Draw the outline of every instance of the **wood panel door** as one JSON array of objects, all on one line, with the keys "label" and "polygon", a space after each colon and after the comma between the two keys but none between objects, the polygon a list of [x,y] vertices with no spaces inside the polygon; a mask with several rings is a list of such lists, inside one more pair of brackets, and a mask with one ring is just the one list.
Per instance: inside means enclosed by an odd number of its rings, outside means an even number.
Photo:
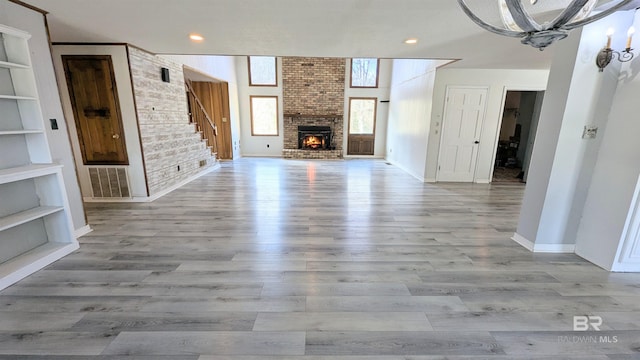
[{"label": "wood panel door", "polygon": [[228,82],[192,82],[192,86],[195,93],[203,105],[208,114],[217,127],[218,130],[216,138],[216,142],[219,159],[233,159],[233,154],[230,116]]},{"label": "wood panel door", "polygon": [[443,122],[442,138],[440,148],[437,177],[437,181],[464,182],[473,182],[475,177],[480,136],[485,115],[485,111],[488,88],[481,88],[450,87],[447,92]]},{"label": "wood panel door", "polygon": [[89,56],[64,55],[62,58],[83,159],[84,165],[128,165],[128,159],[122,122],[111,57],[107,55]]},{"label": "wood panel door", "polygon": [[370,135],[349,135],[348,140],[348,155],[374,155],[374,136]]},{"label": "wood panel door", "polygon": [[347,155],[374,155],[375,146],[375,131],[377,104],[377,98],[349,98],[349,121],[347,151]]}]

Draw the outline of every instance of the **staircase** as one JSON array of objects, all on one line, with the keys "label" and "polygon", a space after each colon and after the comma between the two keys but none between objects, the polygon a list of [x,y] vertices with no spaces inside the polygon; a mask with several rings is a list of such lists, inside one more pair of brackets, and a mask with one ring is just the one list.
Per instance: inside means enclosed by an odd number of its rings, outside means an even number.
[{"label": "staircase", "polygon": [[210,150],[214,159],[217,159],[217,127],[205,109],[200,100],[194,91],[190,80],[185,82],[190,109],[190,122],[196,126],[196,130],[200,133],[202,141],[205,141],[207,146]]}]

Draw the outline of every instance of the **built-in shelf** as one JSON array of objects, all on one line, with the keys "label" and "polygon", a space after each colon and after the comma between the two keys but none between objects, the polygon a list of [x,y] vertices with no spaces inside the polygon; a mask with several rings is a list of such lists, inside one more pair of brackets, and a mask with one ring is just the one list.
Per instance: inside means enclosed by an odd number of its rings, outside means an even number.
[{"label": "built-in shelf", "polygon": [[3,61],[0,61],[0,68],[4,68],[25,69],[30,69],[30,66],[21,64]]},{"label": "built-in shelf", "polygon": [[32,164],[29,165],[5,169],[0,170],[0,184],[23,180],[47,175],[54,174],[63,166],[58,164]]},{"label": "built-in shelf", "polygon": [[21,96],[11,95],[0,95],[0,99],[17,100],[28,100],[33,101],[38,100],[34,97]]},{"label": "built-in shelf", "polygon": [[41,206],[0,218],[0,231],[3,231],[13,227],[18,226],[23,224],[46,216],[64,210],[64,207],[58,206]]},{"label": "built-in shelf", "polygon": [[41,269],[75,250],[79,247],[77,242],[66,243],[56,242],[48,242],[6,262],[0,265],[0,290],[20,280],[33,273],[34,269]]},{"label": "built-in shelf", "polygon": [[40,134],[44,132],[43,130],[0,130],[0,136],[5,135],[14,135],[33,134]]},{"label": "built-in shelf", "polygon": [[32,68],[28,41],[30,34],[15,28],[0,25],[0,51],[4,56],[0,62],[0,69],[4,72],[2,90],[0,97],[0,172],[0,213],[7,216],[0,217],[0,248],[2,252],[0,266],[0,290],[41,269],[78,248],[78,243],[75,237],[68,200],[65,189],[61,165],[51,163],[51,153],[39,104],[36,78]]}]

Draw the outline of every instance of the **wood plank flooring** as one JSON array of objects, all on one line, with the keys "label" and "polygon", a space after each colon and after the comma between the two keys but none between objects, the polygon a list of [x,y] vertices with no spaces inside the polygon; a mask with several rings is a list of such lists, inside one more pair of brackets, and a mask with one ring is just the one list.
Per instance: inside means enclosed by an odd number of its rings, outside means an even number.
[{"label": "wood plank flooring", "polygon": [[[0,359],[139,360],[367,360],[485,360],[492,359],[617,360],[640,359],[640,274],[610,274],[571,254],[532,254],[510,240],[516,226],[524,186],[519,183],[491,185],[463,184],[423,184],[383,160],[307,161],[273,159],[242,159],[231,163],[150,204],[86,204],[92,233],[82,238],[78,251],[0,293]],[[573,317],[580,315],[602,316],[601,331],[573,332]]]}]

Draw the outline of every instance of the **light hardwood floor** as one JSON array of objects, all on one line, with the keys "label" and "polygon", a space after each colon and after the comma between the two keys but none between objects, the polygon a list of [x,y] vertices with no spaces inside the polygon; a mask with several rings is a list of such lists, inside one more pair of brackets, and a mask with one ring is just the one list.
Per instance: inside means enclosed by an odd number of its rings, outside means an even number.
[{"label": "light hardwood floor", "polygon": [[[640,274],[610,274],[571,254],[532,254],[510,240],[517,222],[524,185],[423,184],[384,161],[303,161],[272,159],[244,159],[235,161],[154,202],[146,204],[87,204],[87,212],[94,232],[80,239],[80,250],[0,293],[0,355],[0,359],[258,360],[293,359],[323,360],[338,359],[444,360],[531,359],[617,360],[640,359]],[[573,332],[573,316],[593,315],[602,317],[601,332]]]}]

